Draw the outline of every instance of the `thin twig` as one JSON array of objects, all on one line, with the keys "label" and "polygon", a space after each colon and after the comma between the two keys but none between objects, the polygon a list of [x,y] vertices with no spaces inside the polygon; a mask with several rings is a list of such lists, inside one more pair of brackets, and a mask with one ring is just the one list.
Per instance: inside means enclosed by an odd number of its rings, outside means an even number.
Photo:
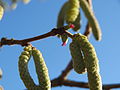
[{"label": "thin twig", "polygon": [[[52,80],[52,87],[63,86],[75,87],[82,88],[89,88],[88,83],[84,82],[79,82],[70,80],[66,80],[66,79],[61,82],[59,78]],[[115,88],[120,88],[120,84],[104,84],[103,86],[103,90],[109,90]],[[59,82],[58,83],[58,81],[59,81]]]},{"label": "thin twig", "polygon": [[49,32],[45,34],[37,36],[31,38],[20,40],[16,40],[12,39],[2,38],[0,42],[0,47],[2,47],[4,45],[14,45],[19,44],[17,45],[25,46],[29,45],[29,43],[34,41],[46,38],[52,36],[56,36],[58,34],[63,35],[61,34],[65,33],[70,37],[72,37],[72,34],[65,30],[67,29],[65,28],[67,26],[63,26],[65,27],[56,28],[53,29]]}]

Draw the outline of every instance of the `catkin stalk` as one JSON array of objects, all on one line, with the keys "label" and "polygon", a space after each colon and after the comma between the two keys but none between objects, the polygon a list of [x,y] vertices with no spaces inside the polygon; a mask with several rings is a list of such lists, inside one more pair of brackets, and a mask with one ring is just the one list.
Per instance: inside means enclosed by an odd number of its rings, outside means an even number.
[{"label": "catkin stalk", "polygon": [[41,53],[39,50],[34,49],[33,51],[32,49],[32,53],[34,60],[36,69],[37,77],[38,75],[39,84],[42,88],[42,90],[51,90],[51,84],[50,79],[48,74],[48,70],[45,63]]},{"label": "catkin stalk", "polygon": [[73,41],[75,41],[79,42],[79,45],[83,53],[85,60],[85,64],[87,65],[85,65],[87,69],[88,75],[89,86],[90,90],[102,90],[102,84],[101,77],[99,73],[99,67],[98,60],[95,50],[93,46],[88,40],[86,36],[79,34],[75,34],[73,38]]},{"label": "catkin stalk", "polygon": [[86,0],[79,0],[80,2],[80,6],[82,9],[84,13],[87,18],[89,23],[92,28],[92,31],[94,36],[96,40],[101,40],[101,37],[102,33],[101,35],[101,29],[97,20],[92,10]]},{"label": "catkin stalk", "polygon": [[70,44],[70,50],[72,58],[73,63],[73,67],[75,71],[79,74],[81,74],[86,73],[85,62],[85,61],[80,48],[78,44],[78,42],[72,41]]}]

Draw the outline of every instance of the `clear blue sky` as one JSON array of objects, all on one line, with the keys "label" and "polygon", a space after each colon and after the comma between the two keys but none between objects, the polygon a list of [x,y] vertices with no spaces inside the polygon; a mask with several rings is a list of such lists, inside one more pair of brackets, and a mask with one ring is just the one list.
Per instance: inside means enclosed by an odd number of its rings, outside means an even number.
[{"label": "clear blue sky", "polygon": [[[91,35],[90,41],[95,47],[99,59],[100,65],[100,71],[102,78],[103,83],[105,84],[120,83],[120,69],[119,71],[120,65],[120,29],[120,1],[118,0],[93,0],[93,3],[95,14],[99,21],[100,25],[102,29],[103,36],[101,42],[97,42]],[[0,38],[5,37],[9,38],[22,39],[27,38],[46,33],[56,26],[56,22],[58,13],[60,8],[66,0],[31,0],[31,2],[27,5],[25,5],[21,3],[19,3],[17,9],[13,11],[9,11],[5,12],[3,19],[0,22]],[[31,43],[40,50],[43,54],[44,58],[49,70],[50,78],[52,79],[58,76],[66,66],[71,58],[69,50],[69,44],[71,40],[70,39],[67,45],[68,46],[62,47],[61,44],[61,40],[56,37],[52,37],[33,42]],[[23,48],[23,47],[16,45],[14,46],[4,46],[4,47],[0,49],[0,68],[2,68],[3,72],[3,77],[1,81],[0,79],[0,85],[2,85],[3,86],[5,90],[23,90],[26,88],[25,87],[21,80],[19,76],[18,67],[18,58]],[[78,81],[83,81],[87,82],[87,78],[86,75],[80,75],[72,71],[68,77],[70,79]],[[32,59],[29,65],[29,66],[31,73],[31,74],[37,84],[37,80],[34,67],[34,65]],[[87,90],[85,89],[81,89],[73,87],[74,88],[68,87],[63,86],[61,87],[52,88],[52,90]],[[84,32],[84,28],[86,21],[86,20],[83,16],[82,24],[82,28],[80,32]]]}]

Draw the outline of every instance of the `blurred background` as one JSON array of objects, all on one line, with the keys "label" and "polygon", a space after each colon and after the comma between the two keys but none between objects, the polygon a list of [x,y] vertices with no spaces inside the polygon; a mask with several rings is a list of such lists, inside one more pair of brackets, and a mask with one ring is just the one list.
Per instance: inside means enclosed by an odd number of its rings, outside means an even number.
[{"label": "blurred background", "polygon": [[[99,60],[101,77],[102,77],[103,84],[111,84],[120,83],[120,69],[119,71],[120,65],[120,34],[120,17],[120,0],[93,0],[93,9],[102,29],[102,40],[99,42],[94,39],[93,35],[91,35],[90,40],[90,41],[94,46],[96,50]],[[0,38],[4,37],[18,39],[23,39],[32,37],[43,34],[48,32],[56,26],[57,17],[60,9],[66,0],[31,0],[31,2],[27,5],[25,5],[21,2],[19,2],[17,7],[16,9],[11,11],[7,10],[4,14],[3,18],[0,22]],[[49,70],[49,74],[51,79],[53,79],[59,76],[70,60],[71,58],[69,48],[69,44],[72,40],[70,38],[66,46],[61,46],[62,43],[60,39],[56,37],[50,37],[45,39],[32,42],[33,46],[34,46],[42,52],[44,58],[46,63]],[[0,50],[0,67],[2,70],[3,76],[1,80],[0,81],[0,85],[5,88],[3,89],[6,90],[22,90],[26,89],[21,79],[20,78],[18,70],[18,58],[23,49],[24,48],[18,45],[13,45],[15,46],[3,46]],[[72,80],[79,81],[87,82],[87,74],[81,75],[78,74],[72,70],[69,75],[68,78]],[[35,82],[38,83],[37,78],[35,71],[33,60],[31,60],[29,64],[29,68],[31,75],[34,79]],[[63,87],[57,87],[51,89],[53,90],[87,90],[89,89],[62,86]],[[83,33],[87,22],[82,12],[82,26],[80,32],[81,33]],[[120,90],[120,89],[112,89],[115,90]]]}]

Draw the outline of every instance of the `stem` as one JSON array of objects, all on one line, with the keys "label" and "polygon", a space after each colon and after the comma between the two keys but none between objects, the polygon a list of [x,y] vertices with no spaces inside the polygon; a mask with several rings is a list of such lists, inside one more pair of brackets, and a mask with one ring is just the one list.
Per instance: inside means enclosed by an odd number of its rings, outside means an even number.
[{"label": "stem", "polygon": [[66,26],[58,28],[56,28],[53,29],[49,32],[42,35],[36,36],[31,38],[20,40],[16,40],[12,39],[2,38],[0,42],[0,47],[2,47],[4,45],[13,45],[17,44],[22,46],[26,46],[30,44],[30,42],[42,39],[52,36],[56,36],[58,34],[62,35],[64,33],[68,34],[68,36],[72,37],[72,34],[67,31],[66,30]]}]

